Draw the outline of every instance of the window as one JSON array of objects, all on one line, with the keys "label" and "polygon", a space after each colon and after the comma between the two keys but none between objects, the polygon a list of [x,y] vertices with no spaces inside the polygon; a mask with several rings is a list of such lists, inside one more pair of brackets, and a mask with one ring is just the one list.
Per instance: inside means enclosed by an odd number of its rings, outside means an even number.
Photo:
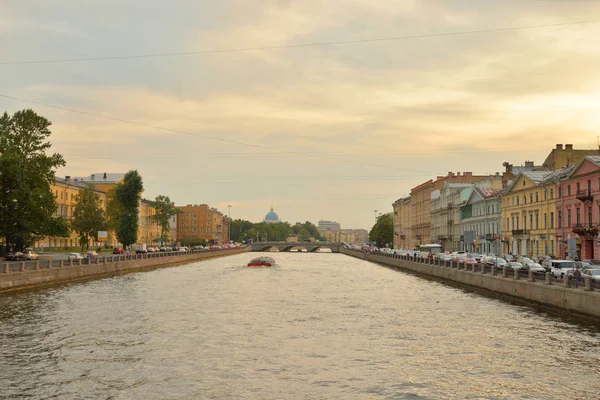
[{"label": "window", "polygon": [[562,186],[559,186],[558,191],[558,198],[562,198]]},{"label": "window", "polygon": [[535,229],[539,229],[539,215],[537,212],[535,215]]},{"label": "window", "polygon": [[567,227],[571,227],[571,211],[570,208],[567,212]]},{"label": "window", "polygon": [[547,213],[544,213],[543,224],[543,229],[547,229]]},{"label": "window", "polygon": [[567,186],[567,196],[570,196],[571,194],[571,186],[569,183]]},{"label": "window", "polygon": [[592,209],[590,206],[588,209],[588,225],[591,226],[592,226]]},{"label": "window", "polygon": [[551,188],[550,191],[550,200],[554,199],[553,198],[553,188]]},{"label": "window", "polygon": [[558,228],[562,228],[562,211],[558,211]]},{"label": "window", "polygon": [[577,225],[581,225],[580,214],[580,209],[578,208],[576,208],[576,223]]},{"label": "window", "polygon": [[580,184],[578,181],[576,184],[576,192],[579,192],[580,190]]},{"label": "window", "polygon": [[543,195],[543,200],[546,201],[547,199],[547,190],[544,190]]},{"label": "window", "polygon": [[197,218],[197,214],[195,212],[193,215],[194,220],[195,219]]},{"label": "window", "polygon": [[519,198],[517,195],[516,201],[517,199],[516,204],[519,205]]},{"label": "window", "polygon": [[538,202],[539,202],[539,194],[537,191],[535,194],[535,201]]},{"label": "window", "polygon": [[516,229],[519,229],[519,216],[516,216]]},{"label": "window", "polygon": [[506,221],[506,229],[507,231],[510,230],[509,219],[507,216]]},{"label": "window", "polygon": [[193,232],[196,232],[197,230],[197,228],[193,228]]},{"label": "window", "polygon": [[530,203],[533,203],[533,193],[530,193]]}]

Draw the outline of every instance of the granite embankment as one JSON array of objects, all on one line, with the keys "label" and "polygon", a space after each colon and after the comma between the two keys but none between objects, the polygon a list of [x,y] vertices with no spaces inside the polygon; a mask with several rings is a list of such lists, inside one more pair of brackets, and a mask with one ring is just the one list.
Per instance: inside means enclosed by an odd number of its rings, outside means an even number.
[{"label": "granite embankment", "polygon": [[553,281],[548,273],[544,276],[535,276],[531,271],[525,278],[516,271],[480,265],[463,265],[452,262],[444,262],[439,260],[417,259],[405,256],[370,253],[347,249],[342,249],[341,252],[347,255],[367,260],[403,270],[407,270],[464,285],[531,301],[579,313],[600,317],[600,292],[595,291],[594,284],[588,277],[579,288],[572,287],[572,280],[571,276],[565,276],[563,280],[558,282]]},{"label": "granite embankment", "polygon": [[0,292],[38,287],[73,281],[104,277],[152,269],[180,265],[220,257],[243,253],[251,250],[248,246],[234,249],[213,250],[205,252],[178,253],[173,252],[107,256],[95,258],[88,263],[87,260],[53,262],[49,261],[40,261],[29,264],[22,262],[14,269],[14,263],[5,263],[0,270]]}]

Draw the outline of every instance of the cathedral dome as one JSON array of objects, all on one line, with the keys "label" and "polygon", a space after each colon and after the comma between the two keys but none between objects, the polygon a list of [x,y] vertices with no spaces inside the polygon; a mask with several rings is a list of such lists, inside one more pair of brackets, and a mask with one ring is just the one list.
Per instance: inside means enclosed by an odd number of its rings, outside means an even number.
[{"label": "cathedral dome", "polygon": [[279,223],[280,221],[280,219],[277,213],[275,211],[274,213],[273,207],[271,207],[270,212],[266,214],[264,221],[264,222],[269,223]]}]

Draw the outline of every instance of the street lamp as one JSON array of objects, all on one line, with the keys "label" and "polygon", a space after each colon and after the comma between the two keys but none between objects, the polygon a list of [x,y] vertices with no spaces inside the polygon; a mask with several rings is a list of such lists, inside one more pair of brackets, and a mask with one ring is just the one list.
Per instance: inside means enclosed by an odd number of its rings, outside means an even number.
[{"label": "street lamp", "polygon": [[227,208],[228,206],[228,241],[231,241],[231,233],[230,235],[231,227],[231,221],[230,214],[232,205],[228,205]]}]

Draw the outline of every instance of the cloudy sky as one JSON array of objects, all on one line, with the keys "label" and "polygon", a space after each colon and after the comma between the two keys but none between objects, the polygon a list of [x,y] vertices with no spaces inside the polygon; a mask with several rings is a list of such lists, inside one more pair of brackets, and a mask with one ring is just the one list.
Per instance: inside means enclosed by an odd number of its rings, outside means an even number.
[{"label": "cloudy sky", "polygon": [[29,107],[53,121],[52,149],[64,155],[68,165],[57,173],[76,177],[96,172],[124,172],[135,168],[143,175],[147,199],[163,193],[179,204],[207,203],[236,218],[261,221],[272,203],[282,219],[290,222],[326,219],[340,222],[343,228],[371,228],[376,212],[392,212],[391,203],[422,182],[448,172],[470,171],[477,174],[501,172],[504,160],[520,166],[526,159],[541,163],[556,143],[572,143],[577,148],[596,148],[600,130],[600,0],[199,0],[0,0],[0,110],[10,112]]}]

